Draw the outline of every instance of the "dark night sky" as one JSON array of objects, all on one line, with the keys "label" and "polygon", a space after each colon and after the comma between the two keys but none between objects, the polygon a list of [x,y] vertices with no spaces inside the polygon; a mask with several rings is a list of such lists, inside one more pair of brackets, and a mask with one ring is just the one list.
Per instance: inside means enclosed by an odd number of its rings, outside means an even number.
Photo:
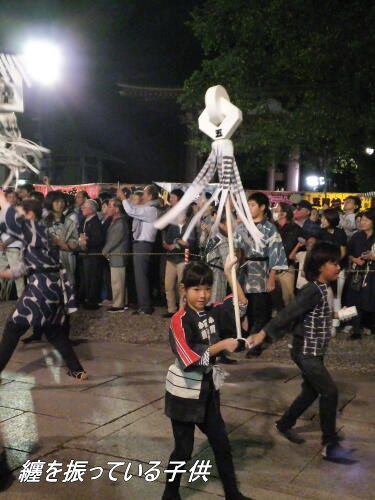
[{"label": "dark night sky", "polygon": [[104,0],[94,1],[18,0],[1,2],[0,51],[19,52],[22,45],[27,38],[40,36],[54,40],[62,46],[67,57],[63,81],[56,88],[45,90],[34,86],[26,91],[25,102],[25,114],[19,121],[24,136],[31,138],[33,123],[31,119],[38,109],[43,113],[43,142],[57,154],[69,151],[74,143],[78,143],[105,152],[123,160],[128,166],[122,176],[121,181],[142,182],[153,179],[177,180],[179,176],[176,167],[181,155],[183,139],[183,128],[178,125],[178,108],[161,102],[160,108],[123,98],[118,95],[117,82],[139,85],[179,87],[199,64],[200,50],[189,29],[185,24],[191,10],[199,2],[192,0],[173,2],[166,0]]}]

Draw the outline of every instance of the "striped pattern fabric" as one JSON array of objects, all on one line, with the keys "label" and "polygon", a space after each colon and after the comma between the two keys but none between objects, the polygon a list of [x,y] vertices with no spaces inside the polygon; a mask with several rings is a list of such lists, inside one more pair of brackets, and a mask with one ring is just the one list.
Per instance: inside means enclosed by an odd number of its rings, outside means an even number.
[{"label": "striped pattern fabric", "polygon": [[181,369],[176,359],[175,363],[170,366],[167,373],[166,382],[166,391],[175,396],[183,398],[194,399],[199,399],[203,377],[203,374],[196,371],[187,372]]},{"label": "striped pattern fabric", "polygon": [[200,356],[190,348],[187,342],[182,322],[183,317],[187,314],[185,310],[181,310],[174,315],[171,320],[171,329],[173,333],[177,352],[181,361],[184,365],[184,367],[187,367],[201,359],[201,356]]},{"label": "striped pattern fabric", "polygon": [[321,294],[322,300],[304,317],[304,335],[303,354],[306,356],[320,356],[325,354],[331,336],[332,324],[332,312],[328,300],[328,286],[322,283],[314,282]]}]

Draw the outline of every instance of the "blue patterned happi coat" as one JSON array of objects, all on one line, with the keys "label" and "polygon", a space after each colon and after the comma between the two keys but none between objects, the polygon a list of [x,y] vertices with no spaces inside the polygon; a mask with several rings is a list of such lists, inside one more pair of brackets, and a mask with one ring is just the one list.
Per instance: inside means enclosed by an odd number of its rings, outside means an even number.
[{"label": "blue patterned happi coat", "polygon": [[233,236],[235,248],[244,248],[246,265],[242,266],[239,275],[239,280],[245,293],[265,293],[267,290],[267,279],[269,275],[269,270],[273,269],[277,271],[288,269],[287,261],[284,248],[281,237],[275,225],[266,219],[255,224],[263,236],[264,247],[260,250],[256,250],[255,245],[244,224],[240,223],[236,228]]},{"label": "blue patterned happi coat", "polygon": [[65,271],[49,248],[44,228],[36,222],[19,217],[13,207],[9,206],[5,210],[4,216],[8,234],[23,242],[22,261],[18,267],[11,269],[12,277],[16,278],[23,275],[27,277],[27,284],[23,293],[17,303],[16,308],[11,317],[12,321],[18,324],[28,326],[45,326],[64,323],[66,313],[70,313],[76,310],[72,288],[67,279]]}]

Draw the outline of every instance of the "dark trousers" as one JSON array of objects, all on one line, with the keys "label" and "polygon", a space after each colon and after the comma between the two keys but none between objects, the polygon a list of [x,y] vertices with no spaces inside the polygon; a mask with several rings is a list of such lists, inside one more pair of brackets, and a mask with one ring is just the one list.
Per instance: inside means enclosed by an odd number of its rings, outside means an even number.
[{"label": "dark trousers", "polygon": [[110,267],[108,260],[103,257],[101,260],[102,270],[102,278],[100,294],[100,298],[104,300],[106,299],[108,300],[112,300],[111,274]]},{"label": "dark trousers", "polygon": [[151,309],[152,305],[150,291],[150,266],[154,244],[146,241],[133,241],[133,259],[135,280],[137,296],[138,307],[144,309]]},{"label": "dark trousers", "polygon": [[[51,328],[49,327],[39,326],[35,326],[33,329],[33,333],[31,337],[35,340],[41,340],[42,336],[45,332],[45,328]],[[70,329],[70,316],[66,314],[64,322],[62,326],[62,330],[69,339]]]},{"label": "dark trousers", "polygon": [[102,256],[93,256],[88,254],[80,256],[79,261],[80,276],[79,277],[79,287],[78,298],[80,303],[84,303],[92,305],[97,305],[100,301],[100,294],[102,279]]},{"label": "dark trousers", "polygon": [[320,424],[322,432],[322,444],[334,444],[337,442],[336,425],[336,416],[338,400],[338,391],[336,386],[324,364],[324,360],[323,356],[308,357],[303,357],[300,350],[292,349],[291,356],[293,360],[302,371],[302,391],[294,401],[278,422],[280,428],[285,430],[294,426],[297,420],[314,401],[319,397],[319,408]]},{"label": "dark trousers", "polygon": [[[47,340],[53,345],[63,358],[69,370],[74,371],[82,371],[83,369],[75,353],[67,336],[63,326],[58,325],[43,326],[43,332],[46,336]],[[29,328],[27,325],[23,325],[17,324],[12,321],[8,320],[5,325],[2,337],[0,343],[0,372],[4,369],[16,348],[20,338]]]},{"label": "dark trousers", "polygon": [[261,293],[250,293],[246,294],[248,301],[247,314],[249,329],[249,333],[258,333],[268,322],[272,316],[272,301],[271,294],[267,292]]},{"label": "dark trousers", "polygon": [[[188,462],[191,458],[193,450],[195,425],[206,435],[214,453],[216,463],[220,478],[223,484],[226,500],[235,500],[241,497],[236,482],[231,450],[224,422],[221,415],[219,393],[212,391],[209,397],[206,407],[206,414],[203,422],[198,424],[191,422],[184,422],[171,420],[175,443],[175,447],[170,457],[168,468],[171,471],[175,466],[170,462],[177,461]],[[163,499],[170,500],[179,498],[178,491],[180,486],[181,474],[177,473],[173,481],[169,483],[168,479],[172,477],[172,474],[168,473]]]}]

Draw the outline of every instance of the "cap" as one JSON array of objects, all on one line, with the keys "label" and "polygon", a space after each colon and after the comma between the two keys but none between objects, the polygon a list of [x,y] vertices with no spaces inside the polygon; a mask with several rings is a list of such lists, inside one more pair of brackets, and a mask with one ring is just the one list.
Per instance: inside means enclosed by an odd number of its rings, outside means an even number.
[{"label": "cap", "polygon": [[302,200],[297,203],[297,209],[300,208],[304,208],[310,211],[312,210],[312,205],[309,201],[305,200]]}]

